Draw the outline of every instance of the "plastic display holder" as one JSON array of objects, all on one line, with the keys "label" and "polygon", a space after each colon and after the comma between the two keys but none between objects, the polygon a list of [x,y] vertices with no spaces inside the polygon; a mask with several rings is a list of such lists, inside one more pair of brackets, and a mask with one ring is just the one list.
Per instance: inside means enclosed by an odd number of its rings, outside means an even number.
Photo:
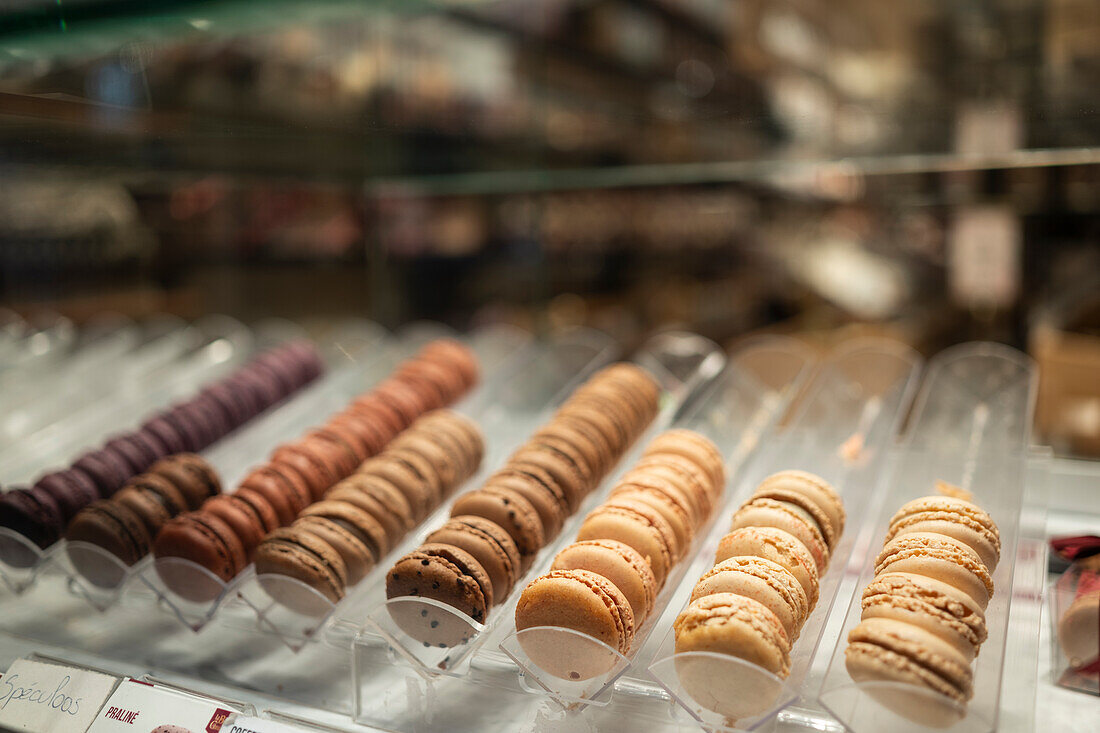
[{"label": "plastic display holder", "polygon": [[[960,733],[989,733],[998,728],[1002,676],[1010,614],[1014,593],[1013,582],[1028,465],[1031,418],[1035,403],[1037,372],[1031,360],[1017,351],[995,344],[975,343],[950,348],[933,359],[912,420],[913,427],[884,487],[884,500],[872,533],[872,546],[862,565],[859,579],[817,699],[823,707],[853,733],[888,730],[905,733],[945,728]],[[995,593],[985,612],[988,637],[973,665],[973,698],[964,705],[932,691],[904,683],[881,681],[853,681],[845,668],[846,635],[860,621],[862,589],[874,578],[873,560],[894,512],[905,502],[934,492],[936,481],[944,481],[970,492],[1000,527],[1001,557],[993,575]]]},{"label": "plastic display holder", "polygon": [[86,600],[93,608],[100,612],[105,611],[117,602],[127,586],[141,575],[151,560],[147,557],[130,566],[111,553],[96,545],[82,541],[70,542],[63,540],[56,554],[56,560],[67,577],[67,586],[71,593]]},{"label": "plastic display holder", "polygon": [[[882,339],[857,339],[839,346],[822,365],[803,395],[785,431],[776,436],[751,469],[740,477],[725,506],[717,512],[707,541],[675,591],[650,643],[638,653],[637,670],[644,667],[680,712],[709,731],[760,728],[807,694],[813,663],[850,556],[856,545],[887,455],[914,394],[921,361],[916,353],[898,342]],[[687,603],[698,577],[712,565],[716,545],[728,530],[730,516],[747,499],[761,479],[774,472],[794,468],[808,470],[828,480],[844,499],[847,516],[845,531],[832,551],[828,570],[821,578],[818,603],[792,646],[789,675],[784,679],[748,661],[725,655],[705,652],[675,652],[674,620]],[[623,693],[653,697],[653,690],[634,672],[631,678],[620,681]]]},{"label": "plastic display holder", "polygon": [[336,609],[335,604],[317,590],[294,578],[278,574],[258,574],[251,573],[235,585],[234,593],[227,597],[217,613],[225,615],[231,614],[241,605],[246,606],[250,612],[250,620],[260,632],[276,637],[292,651],[296,653],[316,638]]},{"label": "plastic display holder", "polygon": [[154,558],[143,567],[138,577],[156,596],[158,605],[172,614],[186,627],[197,632],[213,619],[223,601],[235,592],[236,587],[248,581],[254,573],[251,565],[228,583],[205,568],[187,559],[176,557]]},{"label": "plastic display holder", "polygon": [[[1088,638],[1086,621],[1076,624],[1073,629],[1064,629],[1072,634],[1072,639],[1063,639],[1063,629],[1061,625],[1067,612],[1086,587],[1091,587],[1096,581],[1090,578],[1082,582],[1084,574],[1080,564],[1074,564],[1051,583],[1049,595],[1049,622],[1051,626],[1051,667],[1054,681],[1060,686],[1095,696],[1100,695],[1100,674],[1096,671],[1097,661],[1100,657],[1100,647],[1094,627],[1091,644],[1087,643]],[[1074,658],[1068,657],[1069,652],[1073,654]],[[1067,650],[1067,644],[1071,644],[1071,648]]]},{"label": "plastic display holder", "polygon": [[2,580],[2,587],[19,596],[33,586],[40,574],[48,567],[53,556],[57,549],[57,544],[43,550],[22,535],[7,528],[0,527],[0,580]]},{"label": "plastic display holder", "polygon": [[520,683],[526,690],[544,693],[566,709],[577,709],[589,705],[608,705],[614,683],[630,664],[630,659],[619,651],[585,633],[560,627],[532,627],[510,635],[500,644],[500,649],[514,661],[521,671]]}]

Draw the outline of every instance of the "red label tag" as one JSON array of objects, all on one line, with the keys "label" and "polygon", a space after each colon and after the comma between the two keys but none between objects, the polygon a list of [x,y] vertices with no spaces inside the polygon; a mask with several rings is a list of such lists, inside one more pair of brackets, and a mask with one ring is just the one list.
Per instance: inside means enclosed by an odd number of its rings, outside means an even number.
[{"label": "red label tag", "polygon": [[231,711],[219,708],[215,712],[210,721],[206,727],[206,733],[219,733],[221,730],[224,723],[231,713]]}]

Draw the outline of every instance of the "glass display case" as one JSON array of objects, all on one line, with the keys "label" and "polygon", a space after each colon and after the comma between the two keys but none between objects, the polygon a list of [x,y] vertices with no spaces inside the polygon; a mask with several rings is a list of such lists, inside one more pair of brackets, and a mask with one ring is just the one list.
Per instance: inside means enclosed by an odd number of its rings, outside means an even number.
[{"label": "glass display case", "polygon": [[[15,0],[0,4],[0,487],[23,498],[66,465],[93,476],[95,498],[115,502],[85,457],[93,449],[118,452],[127,471],[161,417],[217,475],[224,494],[255,487],[254,469],[299,440],[349,447],[346,429],[367,431],[356,404],[392,400],[402,428],[355,445],[286,518],[309,512],[365,458],[404,447],[423,412],[446,406],[481,435],[480,457],[452,496],[442,490],[371,554],[371,567],[334,597],[299,577],[269,573],[246,556],[228,571],[153,551],[160,529],[129,559],[71,535],[78,501],[46,542],[30,530],[46,511],[22,498],[0,500],[0,670],[23,656],[174,686],[256,716],[239,725],[334,730],[928,730],[884,700],[916,699],[951,731],[1093,730],[1100,715],[1090,623],[1100,528],[1100,117],[1094,98],[1100,75],[1100,6],[1088,0],[978,0],[889,4],[867,0],[173,0]],[[637,366],[657,384],[652,422],[629,431],[616,411],[642,411],[626,387],[601,409],[625,439],[529,558],[510,593],[476,620],[437,599],[390,598],[386,571],[448,520],[457,496],[492,483],[610,363]],[[999,528],[1000,554],[969,702],[905,682],[855,679],[845,657],[895,511],[937,488],[980,504]],[[519,629],[519,594],[576,538],[588,516],[629,482],[653,438],[669,429],[691,430],[714,444],[728,475],[625,648],[573,628]],[[820,577],[819,599],[790,641],[788,676],[735,656],[678,649],[675,626],[740,509],[769,475],[792,468],[814,473],[843,499],[849,523]],[[556,678],[527,653],[539,644],[607,668],[582,681]],[[461,631],[462,644],[424,647],[397,619],[419,611]],[[479,367],[476,387],[463,376],[407,366],[437,349],[461,348]],[[408,408],[396,386],[409,372],[433,395]],[[689,679],[712,678],[710,693],[693,696]]]}]

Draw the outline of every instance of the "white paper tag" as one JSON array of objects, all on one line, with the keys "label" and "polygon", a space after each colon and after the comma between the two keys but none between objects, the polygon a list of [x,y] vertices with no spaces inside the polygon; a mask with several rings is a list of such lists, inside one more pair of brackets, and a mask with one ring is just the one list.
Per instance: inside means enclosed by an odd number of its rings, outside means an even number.
[{"label": "white paper tag", "polygon": [[85,731],[94,719],[101,706],[118,683],[118,678],[88,670],[22,659],[16,661],[0,679],[0,729],[41,733],[71,733],[75,731]]},{"label": "white paper tag", "polygon": [[220,733],[224,723],[231,715],[242,711],[223,702],[188,694],[175,689],[130,679],[122,682],[101,710],[87,733]]},{"label": "white paper tag", "polygon": [[223,726],[221,733],[307,733],[301,728],[292,726],[285,723],[249,716],[242,715],[233,717]]},{"label": "white paper tag", "polygon": [[1022,241],[1019,219],[1007,206],[972,206],[960,209],[952,223],[949,242],[948,275],[950,290],[955,301],[968,306],[1008,307],[1014,303],[1018,295],[1021,277]]}]

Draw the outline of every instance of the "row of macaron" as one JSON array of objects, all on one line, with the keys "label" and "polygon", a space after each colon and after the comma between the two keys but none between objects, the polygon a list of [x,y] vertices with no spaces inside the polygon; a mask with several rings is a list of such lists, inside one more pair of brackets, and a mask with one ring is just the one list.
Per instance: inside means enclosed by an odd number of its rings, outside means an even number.
[{"label": "row of macaron", "polygon": [[[427,535],[424,543],[398,560],[386,575],[386,592],[389,599],[408,597],[430,598],[452,607],[477,622],[484,622],[490,609],[502,603],[534,562],[537,553],[560,533],[566,518],[575,513],[587,495],[601,482],[657,414],[660,389],[653,377],[636,364],[618,363],[600,370],[574,391],[548,422],[536,431],[481,487],[458,497],[452,504],[450,521]],[[391,610],[392,617],[408,634],[428,645],[451,646],[461,642],[468,629],[458,628],[434,608],[404,615]]]},{"label": "row of macaron", "polygon": [[[466,346],[450,340],[437,340],[425,345],[412,357],[400,363],[390,376],[351,402],[349,406],[297,440],[277,446],[268,462],[250,471],[231,498],[181,515],[168,522],[159,532],[153,548],[156,558],[180,557],[197,564],[227,583],[252,562],[257,549],[269,534],[292,523],[333,488],[357,471],[366,460],[381,453],[388,444],[425,414],[458,400],[478,379],[478,360]],[[189,600],[205,600],[218,589],[213,584],[196,587],[189,572],[175,572],[175,566],[161,563],[156,567],[165,585]],[[439,481],[430,465],[419,454],[405,461],[421,483]],[[377,521],[386,522],[394,498],[378,511]],[[236,504],[235,521],[227,521],[223,505]],[[398,489],[387,484],[391,497],[405,497]],[[372,485],[383,483],[384,479],[376,479]]]},{"label": "row of macaron", "polygon": [[[527,584],[516,607],[515,620],[517,631],[538,627],[566,628],[585,633],[624,654],[630,650],[637,631],[653,611],[656,599],[675,565],[687,555],[696,532],[702,528],[725,485],[725,464],[717,447],[708,439],[693,431],[680,429],[663,432],[647,445],[639,462],[616,483],[607,500],[590,512],[581,524],[576,541],[558,553],[549,571]],[[564,679],[585,679],[603,670],[596,660],[571,653],[570,649],[538,642],[522,642],[527,653],[540,668]]]},{"label": "row of macaron", "polygon": [[[973,673],[970,665],[988,634],[984,612],[994,592],[992,573],[1000,558],[1000,533],[991,516],[971,501],[952,495],[930,495],[906,503],[892,516],[882,550],[876,558],[874,580],[863,590],[861,620],[849,634],[845,653],[846,667],[853,680],[905,682],[929,689],[961,705],[973,696]],[[912,706],[887,695],[882,701],[903,714],[924,722],[936,719],[946,711],[927,705]],[[954,711],[947,710],[947,721],[954,719]]]},{"label": "row of macaron", "polygon": [[[784,679],[790,672],[790,650],[819,598],[820,579],[843,532],[846,514],[838,492],[823,478],[804,471],[790,470],[770,475],[757,486],[752,497],[733,514],[729,533],[720,540],[713,567],[701,576],[694,587],[687,607],[679,614],[674,624],[675,652],[714,652],[747,660]],[[702,676],[694,684],[707,685]],[[715,696],[702,694],[695,699],[706,699]]]},{"label": "row of macaron", "polygon": [[[355,473],[334,485],[322,501],[309,505],[291,525],[273,531],[259,543],[253,559],[257,574],[262,577],[276,575],[293,578],[311,588],[333,605],[341,600],[349,587],[358,583],[428,514],[478,471],[484,452],[484,440],[478,427],[470,420],[446,409],[427,413],[396,438],[383,452],[361,464]],[[281,592],[271,583],[267,591],[287,606],[308,614],[324,608],[307,595]]]},{"label": "row of macaron", "polygon": [[44,474],[30,489],[13,489],[0,496],[0,525],[21,534],[40,548],[49,547],[64,535],[67,524],[85,507],[100,499],[110,497],[132,478],[166,456],[202,450],[309,383],[323,372],[323,365],[314,347],[306,341],[292,341],[264,351],[226,377],[206,386],[193,398],[154,415],[135,430],[112,436],[101,448],[84,453],[69,468]]}]

